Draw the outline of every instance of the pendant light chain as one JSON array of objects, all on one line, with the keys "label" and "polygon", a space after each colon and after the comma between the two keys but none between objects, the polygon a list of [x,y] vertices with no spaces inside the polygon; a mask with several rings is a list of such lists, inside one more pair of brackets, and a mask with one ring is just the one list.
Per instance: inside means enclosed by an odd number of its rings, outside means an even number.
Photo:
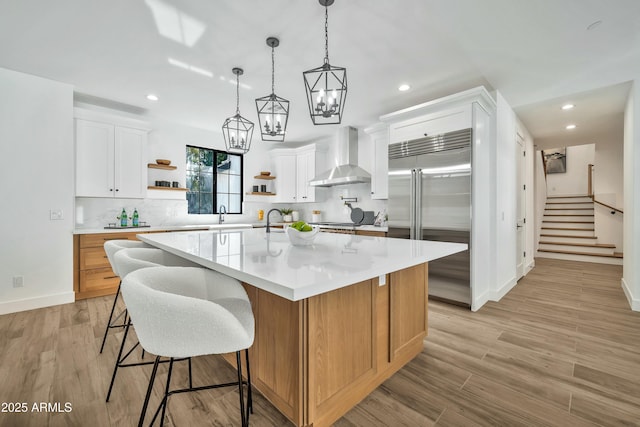
[{"label": "pendant light chain", "polygon": [[236,74],[236,85],[237,99],[237,103],[236,114],[240,115],[239,104],[239,74]]},{"label": "pendant light chain", "polygon": [[273,45],[271,46],[272,50],[271,54],[272,58],[272,94],[276,93],[275,92],[274,78],[275,72],[275,62],[274,51],[275,49]]},{"label": "pendant light chain", "polygon": [[328,5],[325,5],[325,60],[325,64],[329,64],[328,44]]}]

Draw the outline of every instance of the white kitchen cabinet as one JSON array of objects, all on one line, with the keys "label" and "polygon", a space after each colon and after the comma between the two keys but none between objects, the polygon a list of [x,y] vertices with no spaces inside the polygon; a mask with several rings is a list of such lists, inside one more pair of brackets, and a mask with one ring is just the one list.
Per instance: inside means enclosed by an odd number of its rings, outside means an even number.
[{"label": "white kitchen cabinet", "polygon": [[304,203],[316,201],[316,188],[308,185],[309,181],[314,178],[316,174],[323,167],[323,152],[317,148],[315,144],[292,149],[276,149],[271,152],[274,162],[275,174],[278,178],[275,183],[276,187],[276,194],[274,202],[279,203]]},{"label": "white kitchen cabinet", "polygon": [[434,135],[462,129],[469,128],[472,121],[471,108],[470,104],[460,107],[439,111],[390,124],[389,135],[390,143],[394,143],[408,141]]},{"label": "white kitchen cabinet", "polygon": [[76,119],[76,197],[85,197],[144,198],[146,193],[146,163],[145,153],[147,141],[147,130],[121,126],[111,123],[80,119]]},{"label": "white kitchen cabinet", "polygon": [[371,199],[388,199],[388,156],[389,134],[389,125],[381,123],[363,130],[369,137],[369,150],[364,152],[369,154],[368,164],[371,175]]},{"label": "white kitchen cabinet", "polygon": [[296,190],[297,186],[296,165],[297,159],[295,154],[273,154],[275,175],[279,178],[275,184],[276,187],[275,192],[276,194],[274,202],[285,202],[292,203],[296,202],[296,198],[297,194]]}]

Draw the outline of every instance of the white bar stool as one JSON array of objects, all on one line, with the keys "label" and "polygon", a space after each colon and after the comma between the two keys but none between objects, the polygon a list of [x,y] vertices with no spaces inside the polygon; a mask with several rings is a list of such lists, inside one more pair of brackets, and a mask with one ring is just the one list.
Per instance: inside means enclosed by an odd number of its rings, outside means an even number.
[{"label": "white bar stool", "polygon": [[[138,270],[153,267],[173,266],[176,267],[199,267],[198,265],[183,258],[179,257],[160,249],[148,247],[146,248],[128,248],[122,249],[116,252],[113,257],[113,261],[122,280],[130,273]],[[130,317],[125,326],[124,333],[118,354],[116,359],[112,376],[106,399],[107,403],[109,401],[117,373],[119,368],[151,364],[154,362],[124,363],[139,344],[138,342],[127,352],[123,355],[127,337],[132,323]],[[189,371],[191,374],[191,363],[189,359]],[[144,349],[142,355],[144,358]]]},{"label": "white bar stool", "polygon": [[[168,399],[172,394],[238,385],[242,426],[248,426],[250,413],[252,409],[252,394],[248,348],[253,344],[255,323],[249,299],[240,282],[230,277],[209,269],[165,267],[140,269],[123,278],[122,293],[142,347],[156,356],[138,426],[143,424],[161,356],[170,359],[169,368],[163,398],[154,415],[150,425],[154,423],[160,412],[160,424],[163,425]],[[194,387],[190,382],[189,388],[169,390],[174,359],[236,352],[238,382]],[[241,350],[245,350],[247,381],[242,380]],[[247,384],[247,404],[245,408],[243,385]]]},{"label": "white bar stool", "polygon": [[[113,240],[109,240],[104,242],[104,249],[113,271],[116,276],[121,277],[121,275],[118,271],[114,259],[115,254],[120,250],[128,248],[150,248],[152,247],[143,242],[139,241],[120,239]],[[106,325],[100,351],[102,354],[109,330],[115,328],[122,328],[126,326],[127,320],[126,308],[122,311],[114,318],[114,313],[120,293],[121,279],[116,294],[114,298],[108,321]],[[124,314],[124,322],[119,324],[116,323]]]}]

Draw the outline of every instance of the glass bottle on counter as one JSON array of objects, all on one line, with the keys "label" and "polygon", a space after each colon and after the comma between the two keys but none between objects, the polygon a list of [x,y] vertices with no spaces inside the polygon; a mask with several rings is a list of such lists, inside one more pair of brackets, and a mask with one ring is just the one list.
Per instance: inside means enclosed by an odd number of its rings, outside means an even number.
[{"label": "glass bottle on counter", "polygon": [[138,227],[139,225],[139,215],[136,207],[134,210],[132,217],[132,226],[134,227]]},{"label": "glass bottle on counter", "polygon": [[126,210],[123,208],[121,213],[119,217],[118,218],[120,219],[120,223],[121,227],[127,227],[128,221]]}]

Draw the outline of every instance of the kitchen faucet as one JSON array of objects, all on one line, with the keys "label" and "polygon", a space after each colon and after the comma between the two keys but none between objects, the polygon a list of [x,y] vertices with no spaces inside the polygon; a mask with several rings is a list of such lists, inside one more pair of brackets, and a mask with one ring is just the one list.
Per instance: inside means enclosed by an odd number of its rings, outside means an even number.
[{"label": "kitchen faucet", "polygon": [[267,219],[266,232],[269,233],[270,233],[270,218],[269,220],[270,214],[274,211],[276,211],[282,215],[282,213],[279,209],[275,208],[274,208],[270,210],[269,211],[267,214]]},{"label": "kitchen faucet", "polygon": [[219,224],[221,224],[225,221],[224,220],[223,214],[226,214],[227,212],[226,206],[224,205],[220,205],[219,210]]}]

